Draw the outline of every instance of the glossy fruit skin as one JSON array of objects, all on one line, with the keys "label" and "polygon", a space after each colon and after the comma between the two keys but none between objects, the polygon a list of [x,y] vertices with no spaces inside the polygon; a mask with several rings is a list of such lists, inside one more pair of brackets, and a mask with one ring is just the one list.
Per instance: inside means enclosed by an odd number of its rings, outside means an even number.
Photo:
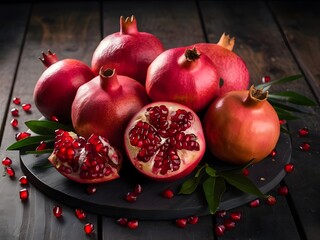
[{"label": "glossy fruit skin", "polygon": [[144,32],[139,32],[137,26],[137,22],[134,16],[129,17],[125,19],[121,15],[120,20],[120,31],[107,36],[102,40],[94,51],[91,64],[93,72],[98,75],[101,67],[107,65],[111,68],[115,68],[118,74],[130,77],[138,81],[144,85],[145,82],[146,72],[149,65],[158,55],[164,51],[164,48],[161,42],[157,37],[150,33]]},{"label": "glossy fruit skin", "polygon": [[49,51],[47,55],[43,53],[43,57],[41,60],[47,68],[40,77],[35,86],[33,96],[36,107],[42,113],[45,118],[49,119],[53,116],[55,116],[63,123],[71,123],[71,106],[77,91],[80,86],[94,78],[94,75],[90,67],[81,61],[74,59],[65,59],[58,61],[58,60],[55,54]]},{"label": "glossy fruit skin", "polygon": [[222,95],[230,91],[239,90],[247,90],[249,85],[250,77],[249,71],[245,62],[239,55],[232,51],[234,41],[231,48],[225,45],[224,41],[230,41],[230,37],[223,34],[218,44],[212,43],[198,43],[191,46],[198,48],[200,52],[204,52],[213,62],[217,70],[220,79],[220,84],[221,86],[219,95]]},{"label": "glossy fruit skin", "polygon": [[238,91],[232,91],[220,97],[213,102],[205,114],[203,121],[203,126],[206,138],[207,145],[211,153],[221,160],[229,163],[238,165],[246,163],[253,159],[253,163],[259,162],[267,156],[275,147],[280,134],[280,128],[278,116],[271,104],[265,98],[262,100],[253,99],[249,93],[252,88],[250,90]]},{"label": "glossy fruit skin", "polygon": [[[180,47],[176,48],[168,49],[157,57],[150,65],[147,72],[146,83],[145,87],[148,94],[152,101],[167,101],[176,102],[187,106],[197,113],[203,110],[218,96],[219,86],[219,78],[215,67],[209,58],[204,54],[199,54],[198,49],[190,48]],[[186,53],[191,51],[196,51],[199,57],[195,59],[189,59]]]},{"label": "glossy fruit skin", "polygon": [[[73,126],[77,133],[86,138],[95,133],[108,139],[110,143],[121,151],[123,151],[123,135],[126,127],[131,118],[135,114],[145,105],[149,102],[145,89],[140,83],[133,79],[126,76],[117,75],[116,70],[108,68],[101,68],[101,72],[99,76],[95,77],[94,79],[80,87],[75,97],[72,107],[71,117]],[[109,75],[104,75],[108,72]]]}]

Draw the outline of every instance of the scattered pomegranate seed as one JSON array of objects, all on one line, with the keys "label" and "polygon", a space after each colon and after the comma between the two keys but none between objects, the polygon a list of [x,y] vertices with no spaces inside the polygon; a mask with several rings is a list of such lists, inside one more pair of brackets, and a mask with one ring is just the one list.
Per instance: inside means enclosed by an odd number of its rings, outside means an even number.
[{"label": "scattered pomegranate seed", "polygon": [[129,228],[133,230],[134,229],[138,228],[139,224],[138,220],[130,220],[130,222],[129,220],[127,224],[128,228]]},{"label": "scattered pomegranate seed", "polygon": [[55,207],[54,205],[53,212],[54,216],[58,218],[62,216],[62,211],[63,213],[62,208],[62,207],[58,205],[56,205]]},{"label": "scattered pomegranate seed", "polygon": [[39,145],[36,147],[36,151],[40,151],[46,149],[47,145],[46,142],[42,141],[41,141]]},{"label": "scattered pomegranate seed", "polygon": [[275,157],[277,155],[277,151],[274,149],[274,151],[273,149],[269,155],[272,157]]},{"label": "scattered pomegranate seed", "polygon": [[230,213],[230,218],[235,221],[239,221],[241,219],[242,215],[243,214],[239,211],[235,211]]},{"label": "scattered pomegranate seed", "polygon": [[10,123],[12,127],[17,128],[18,126],[18,120],[14,118],[15,119],[12,119]]},{"label": "scattered pomegranate seed", "polygon": [[287,195],[289,191],[287,187],[288,186],[280,186],[277,191],[279,195],[286,196]]},{"label": "scattered pomegranate seed", "polygon": [[136,194],[137,195],[142,193],[142,186],[139,184],[137,184],[134,188],[134,194]]},{"label": "scattered pomegranate seed", "polygon": [[21,176],[19,179],[20,184],[23,185],[27,185],[28,184],[28,180],[26,176]]},{"label": "scattered pomegranate seed", "polygon": [[264,76],[262,79],[263,84],[264,83],[266,83],[270,82],[271,79],[270,76]]},{"label": "scattered pomegranate seed", "polygon": [[303,137],[308,135],[309,133],[309,129],[306,127],[299,129],[299,131],[298,132],[300,137]]},{"label": "scattered pomegranate seed", "polygon": [[299,146],[302,151],[309,151],[310,149],[310,144],[305,142],[303,143]]},{"label": "scattered pomegranate seed", "polygon": [[51,116],[50,120],[56,122],[58,122],[59,121],[57,117],[55,116]]},{"label": "scattered pomegranate seed", "polygon": [[197,216],[191,216],[187,218],[187,222],[194,225],[195,224],[197,224],[199,220],[199,217]]},{"label": "scattered pomegranate seed", "polygon": [[86,218],[86,212],[85,214],[84,210],[80,209],[75,209],[75,213],[78,219],[82,220]]},{"label": "scattered pomegranate seed", "polygon": [[84,227],[84,230],[86,234],[91,234],[94,230],[94,225],[91,223],[86,223]]},{"label": "scattered pomegranate seed", "polygon": [[31,136],[31,134],[27,132],[20,132],[16,134],[15,139],[18,141],[26,138],[30,136]]},{"label": "scattered pomegranate seed", "polygon": [[249,205],[250,205],[250,207],[254,208],[259,206],[260,204],[260,200],[258,199],[251,201]]},{"label": "scattered pomegranate seed", "polygon": [[279,120],[279,122],[281,125],[286,123],[286,120]]},{"label": "scattered pomegranate seed", "polygon": [[185,218],[179,218],[178,220],[177,218],[175,222],[176,226],[177,226],[181,228],[185,228],[187,224],[187,219]]},{"label": "scattered pomegranate seed", "polygon": [[14,177],[15,176],[15,172],[13,168],[11,167],[6,167],[6,172],[10,177]]},{"label": "scattered pomegranate seed", "polygon": [[246,168],[242,170],[242,174],[245,176],[248,176],[249,175],[249,171],[248,168]]},{"label": "scattered pomegranate seed", "polygon": [[19,110],[16,108],[12,108],[11,111],[12,116],[14,117],[18,117],[19,115]]},{"label": "scattered pomegranate seed", "polygon": [[94,194],[97,190],[97,189],[94,185],[90,185],[86,188],[86,192],[89,194]]},{"label": "scattered pomegranate seed", "polygon": [[27,200],[29,196],[28,190],[24,188],[25,189],[21,189],[19,192],[20,199],[23,201]]},{"label": "scattered pomegranate seed", "polygon": [[292,164],[287,164],[284,166],[285,172],[290,173],[294,170],[294,165]]},{"label": "scattered pomegranate seed", "polygon": [[228,213],[224,210],[220,210],[216,212],[216,217],[222,218],[226,216],[227,214]]},{"label": "scattered pomegranate seed", "polygon": [[27,103],[29,104],[22,104],[22,109],[27,112],[30,111],[31,107],[31,104]]},{"label": "scattered pomegranate seed", "polygon": [[230,218],[231,219],[226,219],[223,223],[223,224],[227,230],[231,230],[235,228],[236,224],[235,221]]},{"label": "scattered pomegranate seed", "polygon": [[123,226],[127,226],[128,220],[127,218],[123,217],[122,217],[117,220],[117,221],[119,225]]},{"label": "scattered pomegranate seed", "polygon": [[21,102],[20,98],[16,97],[13,98],[13,103],[17,105],[20,105],[21,103]]},{"label": "scattered pomegranate seed", "polygon": [[275,197],[271,195],[267,197],[269,198],[266,199],[266,203],[269,205],[275,205],[276,203],[277,202]]},{"label": "scattered pomegranate seed", "polygon": [[136,201],[137,199],[137,195],[136,194],[132,192],[128,192],[126,196],[125,195],[125,199],[126,201],[131,203]]},{"label": "scattered pomegranate seed", "polygon": [[10,166],[12,164],[12,160],[8,157],[6,157],[2,160],[2,164],[5,166]]},{"label": "scattered pomegranate seed", "polygon": [[218,224],[220,225],[216,225],[215,228],[215,234],[218,236],[223,236],[226,228],[223,224]]},{"label": "scattered pomegranate seed", "polygon": [[174,197],[174,194],[172,190],[171,189],[168,189],[164,190],[161,194],[162,196],[168,199],[170,199]]}]

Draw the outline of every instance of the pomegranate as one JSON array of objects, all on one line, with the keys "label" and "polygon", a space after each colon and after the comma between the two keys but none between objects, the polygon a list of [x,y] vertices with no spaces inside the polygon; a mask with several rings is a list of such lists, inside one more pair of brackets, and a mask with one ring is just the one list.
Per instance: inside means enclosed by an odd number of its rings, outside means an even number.
[{"label": "pomegranate", "polygon": [[106,36],[99,44],[93,53],[92,62],[92,70],[97,76],[101,67],[107,65],[111,68],[115,68],[119,75],[123,75],[128,76],[138,81],[144,86],[147,69],[149,65],[158,55],[164,51],[162,43],[157,37],[150,33],[138,31],[136,18],[133,16],[125,18],[121,15],[120,20],[120,31]]},{"label": "pomegranate", "polygon": [[92,134],[87,141],[82,137],[77,135],[73,132],[69,132],[60,129],[56,130],[56,134],[53,153],[49,156],[49,160],[60,173],[71,180],[81,183],[89,183],[87,184],[106,182],[120,177],[118,173],[122,165],[122,158],[119,152],[113,147],[112,147],[107,139],[96,134]]},{"label": "pomegranate", "polygon": [[133,79],[126,76],[117,75],[116,70],[102,67],[99,75],[89,82],[79,88],[73,103],[72,106],[72,121],[74,128],[78,134],[86,138],[87,138],[93,133],[94,133],[107,138],[113,146],[117,147],[120,151],[124,150],[123,135],[126,127],[132,116],[136,113],[145,105],[149,102],[148,97],[144,88],[140,83]]},{"label": "pomegranate", "polygon": [[218,43],[217,44],[211,43],[198,43],[191,46],[196,47],[199,51],[205,53],[212,61],[216,67],[218,74],[220,78],[220,88],[219,95],[222,95],[230,91],[237,90],[244,90],[248,89],[250,77],[245,61],[238,55],[232,51],[235,43],[235,38],[230,38],[230,36],[223,33]]},{"label": "pomegranate", "polygon": [[132,119],[129,123],[124,135],[126,152],[131,162],[139,172],[151,179],[161,181],[172,181],[183,177],[189,174],[197,165],[201,159],[205,151],[205,141],[201,123],[198,117],[192,110],[185,106],[174,102],[153,102],[142,108]]},{"label": "pomegranate", "polygon": [[213,102],[205,114],[203,121],[203,126],[205,134],[207,145],[212,154],[216,156],[220,160],[234,164],[245,164],[251,160],[255,163],[265,158],[275,147],[280,134],[280,126],[278,116],[271,104],[267,100],[268,92],[265,92],[252,86],[250,90],[232,91],[220,97]]},{"label": "pomegranate", "polygon": [[39,58],[47,68],[40,77],[35,86],[33,96],[37,108],[48,120],[53,116],[58,118],[61,123],[71,123],[71,106],[78,88],[83,84],[95,77],[89,66],[79,60],[73,59],[64,59],[59,61],[56,55],[49,50],[47,54],[43,53],[43,58]]},{"label": "pomegranate", "polygon": [[146,83],[146,89],[149,96],[153,101],[168,101],[177,102],[187,106],[197,113],[206,107],[217,97],[219,89],[219,78],[215,67],[211,61],[206,55],[202,55],[194,48],[190,49],[182,47],[167,50],[158,56],[150,65],[147,72]]}]

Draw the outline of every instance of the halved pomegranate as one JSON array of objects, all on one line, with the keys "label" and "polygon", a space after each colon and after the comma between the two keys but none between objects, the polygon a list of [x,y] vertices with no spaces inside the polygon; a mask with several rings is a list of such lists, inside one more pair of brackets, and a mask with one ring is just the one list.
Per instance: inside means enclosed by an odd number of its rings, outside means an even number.
[{"label": "halved pomegranate", "polygon": [[126,152],[131,162],[139,172],[151,179],[161,181],[172,181],[183,177],[191,173],[200,161],[205,151],[205,142],[203,130],[198,116],[189,108],[180,104],[172,102],[153,102],[142,108],[130,121],[126,129],[124,137]]},{"label": "halved pomegranate", "polygon": [[118,150],[112,147],[107,139],[93,133],[86,141],[83,137],[77,135],[73,132],[68,132],[60,129],[56,130],[56,134],[53,153],[50,155],[49,160],[60,173],[71,180],[82,183],[97,183],[109,181],[119,177],[119,171],[122,165],[122,158]]}]

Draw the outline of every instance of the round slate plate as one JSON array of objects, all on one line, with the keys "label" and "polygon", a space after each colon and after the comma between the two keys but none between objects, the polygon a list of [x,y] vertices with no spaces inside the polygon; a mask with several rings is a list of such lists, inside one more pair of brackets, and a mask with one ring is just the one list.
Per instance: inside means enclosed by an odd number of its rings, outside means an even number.
[{"label": "round slate plate", "polygon": [[[167,199],[161,196],[161,192],[166,189],[170,188],[175,191],[179,190],[182,184],[187,178],[181,179],[177,181],[166,183],[152,181],[144,178],[133,169],[130,164],[126,163],[120,173],[122,177],[113,181],[97,185],[97,192],[91,195],[86,192],[87,185],[74,182],[64,177],[53,167],[45,168],[35,167],[48,162],[48,154],[38,156],[34,155],[21,155],[21,167],[31,183],[50,197],[74,208],[81,208],[90,212],[111,217],[124,217],[150,220],[171,219],[193,215],[201,216],[210,214],[209,213],[201,186],[192,195],[177,195],[171,199]],[[291,154],[291,145],[289,136],[282,133],[276,147],[277,154],[273,160],[270,156],[249,168],[249,177],[262,192],[266,193],[278,185],[285,175],[284,165],[290,162]],[[223,196],[218,209],[228,210],[249,202],[257,197],[253,195],[246,194],[227,184],[227,189]],[[132,190],[137,183],[141,184],[143,188],[143,192],[139,195],[136,202],[130,203],[124,200],[125,195]],[[223,169],[229,167],[216,161],[215,169]],[[207,153],[205,160],[209,161],[209,158],[215,159]]]}]

